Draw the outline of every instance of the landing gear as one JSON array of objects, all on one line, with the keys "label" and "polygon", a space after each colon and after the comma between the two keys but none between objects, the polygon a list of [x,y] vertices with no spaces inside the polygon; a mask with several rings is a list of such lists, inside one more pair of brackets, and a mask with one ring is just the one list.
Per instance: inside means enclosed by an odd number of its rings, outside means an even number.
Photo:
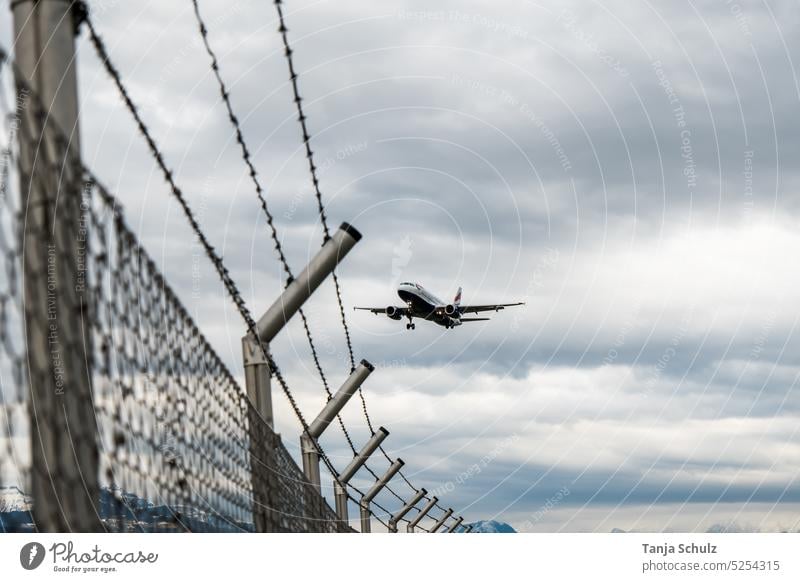
[{"label": "landing gear", "polygon": [[406,329],[409,330],[414,330],[415,328],[415,324],[413,323],[412,312],[412,304],[409,300],[409,302],[407,302],[407,306],[406,315],[408,319],[408,324],[406,325]]}]

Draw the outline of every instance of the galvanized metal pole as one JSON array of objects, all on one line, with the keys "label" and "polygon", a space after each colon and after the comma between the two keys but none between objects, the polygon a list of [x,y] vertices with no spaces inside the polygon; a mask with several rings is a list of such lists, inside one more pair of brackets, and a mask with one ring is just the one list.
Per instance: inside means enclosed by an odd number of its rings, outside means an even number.
[{"label": "galvanized metal pole", "polygon": [[359,366],[355,369],[333,397],[327,403],[323,409],[309,426],[308,432],[301,435],[301,449],[304,474],[317,491],[321,492],[321,482],[319,464],[319,455],[316,442],[333,420],[339,413],[360,386],[372,372],[374,368],[368,361],[362,360]]},{"label": "galvanized metal pole", "polygon": [[82,219],[85,213],[82,197],[83,172],[80,156],[75,38],[77,23],[74,3],[68,0],[15,0],[11,2],[16,40],[14,47],[18,78],[18,100],[24,104],[20,109],[19,166],[24,214],[23,253],[23,292],[26,331],[32,463],[29,494],[34,500],[33,512],[38,532],[100,531],[97,430],[93,406],[90,308],[86,286],[87,243]]},{"label": "galvanized metal pole", "polygon": [[336,417],[356,391],[374,370],[374,366],[367,361],[362,359],[359,366],[355,369],[333,397],[329,400],[323,409],[309,426],[308,434],[313,438],[318,439],[329,425]]},{"label": "galvanized metal pole", "polygon": [[273,440],[269,433],[274,432],[271,392],[271,376],[269,366],[265,355],[254,336],[249,334],[242,338],[242,347],[246,390],[250,405],[248,409],[251,468],[251,481],[253,500],[253,515],[255,531],[260,532],[274,531],[276,526],[274,495],[274,481],[264,477],[265,470],[255,470],[260,467],[268,467],[274,470],[275,459],[272,447]]},{"label": "galvanized metal pole", "polygon": [[360,506],[361,528],[361,533],[370,533],[371,529],[370,517],[371,515],[370,504],[377,494],[383,489],[399,470],[403,467],[404,463],[401,459],[396,459],[386,472],[361,499],[359,505]]},{"label": "galvanized metal pole", "polygon": [[389,433],[384,427],[380,427],[348,465],[338,476],[338,480],[334,481],[334,486],[336,509],[337,515],[342,522],[347,523],[349,519],[348,512],[348,499],[346,486],[349,481],[387,437]]},{"label": "galvanized metal pole", "polygon": [[435,533],[445,522],[448,518],[452,515],[453,511],[452,509],[448,509],[438,521],[434,525],[430,531],[430,533]]},{"label": "galvanized metal pole", "polygon": [[419,490],[409,502],[391,517],[388,524],[389,533],[397,533],[397,523],[421,500],[426,496],[427,492],[424,488]]},{"label": "galvanized metal pole", "polygon": [[304,474],[316,491],[321,494],[321,478],[319,465],[320,457],[315,439],[311,439],[307,434],[303,433],[300,438],[300,443],[303,467]]},{"label": "galvanized metal pole", "polygon": [[414,529],[425,516],[435,507],[438,502],[438,498],[434,496],[422,509],[418,514],[407,526],[407,533],[414,533]]},{"label": "galvanized metal pole", "polygon": [[[328,239],[302,272],[288,284],[286,288],[257,323],[256,331],[262,344],[269,344],[277,334],[323,281],[361,238],[361,234],[353,227],[347,223],[342,223],[338,230]],[[252,337],[246,336],[242,339],[245,364],[245,378],[249,396],[264,420],[272,427],[273,421],[269,368],[257,341]],[[310,458],[316,456],[316,448],[306,435],[302,435],[301,442],[305,462],[306,453]],[[318,458],[316,472],[311,466],[307,473],[319,491]]]},{"label": "galvanized metal pole", "polygon": [[448,529],[448,533],[455,533],[458,527],[462,524],[463,520],[463,517],[459,517],[456,521],[454,525],[453,525]]},{"label": "galvanized metal pole", "polygon": [[271,376],[267,360],[256,339],[249,334],[242,338],[242,346],[246,388],[249,399],[263,420],[269,427],[274,429],[274,424],[271,394]]},{"label": "galvanized metal pole", "polygon": [[360,239],[362,235],[352,226],[347,223],[342,223],[338,230],[329,238],[303,271],[289,284],[281,295],[257,323],[257,332],[263,343],[270,343],[277,334],[302,305]]}]

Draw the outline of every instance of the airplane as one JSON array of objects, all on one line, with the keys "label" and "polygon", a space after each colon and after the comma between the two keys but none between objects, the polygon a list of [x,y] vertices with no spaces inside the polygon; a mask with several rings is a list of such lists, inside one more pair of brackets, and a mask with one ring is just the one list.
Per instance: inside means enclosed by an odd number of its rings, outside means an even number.
[{"label": "airplane", "polygon": [[523,302],[500,304],[463,306],[461,302],[462,289],[460,287],[452,303],[446,304],[426,290],[419,284],[411,282],[402,282],[398,287],[397,292],[399,296],[405,303],[405,307],[389,306],[384,308],[354,307],[354,310],[363,310],[370,311],[375,314],[385,314],[391,319],[399,321],[404,318],[408,318],[406,329],[415,329],[413,318],[428,320],[446,328],[451,329],[461,325],[465,322],[484,321],[491,319],[486,317],[472,318],[461,317],[465,314],[492,311],[498,311],[508,307],[523,305]]}]

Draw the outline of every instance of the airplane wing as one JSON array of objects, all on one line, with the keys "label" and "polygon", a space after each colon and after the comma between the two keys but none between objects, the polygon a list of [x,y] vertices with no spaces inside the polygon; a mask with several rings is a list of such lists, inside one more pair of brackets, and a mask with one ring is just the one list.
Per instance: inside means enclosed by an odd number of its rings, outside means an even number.
[{"label": "airplane wing", "polygon": [[460,306],[460,313],[478,313],[488,311],[498,311],[506,308],[515,306],[524,305],[524,302],[516,302],[518,303],[498,304],[484,305]]},{"label": "airplane wing", "polygon": [[463,322],[484,321],[487,321],[491,319],[489,318],[460,318],[460,321]]},{"label": "airplane wing", "polygon": [[384,314],[392,316],[398,315],[405,316],[407,311],[407,307],[397,307],[391,306],[389,307],[354,307],[354,310],[362,310],[369,311],[375,314]]}]

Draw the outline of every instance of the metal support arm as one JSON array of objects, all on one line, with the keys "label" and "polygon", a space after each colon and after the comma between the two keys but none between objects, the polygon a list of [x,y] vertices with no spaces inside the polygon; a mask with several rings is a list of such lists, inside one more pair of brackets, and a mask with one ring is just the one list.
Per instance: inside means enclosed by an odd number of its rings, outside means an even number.
[{"label": "metal support arm", "polygon": [[438,502],[438,498],[434,496],[422,509],[418,514],[407,526],[407,533],[413,533],[414,529],[425,516],[435,507]]},{"label": "metal support arm", "polygon": [[336,417],[356,391],[372,372],[374,368],[368,361],[362,360],[359,366],[355,369],[333,397],[329,400],[323,409],[309,426],[309,434],[313,439],[318,439],[329,425]]},{"label": "metal support arm", "polygon": [[361,238],[361,234],[353,227],[347,223],[342,223],[338,230],[328,239],[303,271],[289,283],[284,291],[257,323],[257,332],[263,343],[271,343],[272,340],[316,289]]},{"label": "metal support arm", "polygon": [[448,518],[452,515],[453,511],[452,509],[448,509],[438,521],[434,525],[430,531],[430,533],[435,533],[445,522]]},{"label": "metal support arm", "polygon": [[319,453],[317,449],[316,442],[331,422],[347,403],[356,391],[372,372],[375,368],[367,360],[361,360],[361,364],[353,371],[342,386],[333,396],[314,420],[308,427],[308,434],[304,433],[300,436],[300,450],[303,456],[303,472],[317,491],[322,492],[322,485],[319,472]]},{"label": "metal support arm", "polygon": [[371,515],[370,504],[377,495],[403,466],[404,462],[400,459],[396,459],[393,463],[382,477],[375,482],[368,492],[364,495],[360,501],[361,525],[361,533],[369,533],[371,529],[370,518]]},{"label": "metal support arm", "polygon": [[424,488],[415,493],[415,495],[406,505],[393,515],[389,521],[388,528],[390,533],[397,533],[397,523],[420,501],[426,496],[427,492]]},{"label": "metal support arm", "polygon": [[334,482],[334,489],[337,515],[341,521],[346,522],[349,520],[347,503],[348,499],[346,485],[367,460],[381,444],[390,433],[384,427],[380,427],[348,465],[338,476],[338,480]]},{"label": "metal support arm", "polygon": [[319,466],[319,454],[317,449],[316,442],[331,422],[339,413],[366,378],[370,375],[374,368],[368,361],[362,360],[360,364],[350,375],[346,381],[309,426],[308,433],[301,434],[301,449],[304,474],[314,487],[321,492],[321,482]]}]

